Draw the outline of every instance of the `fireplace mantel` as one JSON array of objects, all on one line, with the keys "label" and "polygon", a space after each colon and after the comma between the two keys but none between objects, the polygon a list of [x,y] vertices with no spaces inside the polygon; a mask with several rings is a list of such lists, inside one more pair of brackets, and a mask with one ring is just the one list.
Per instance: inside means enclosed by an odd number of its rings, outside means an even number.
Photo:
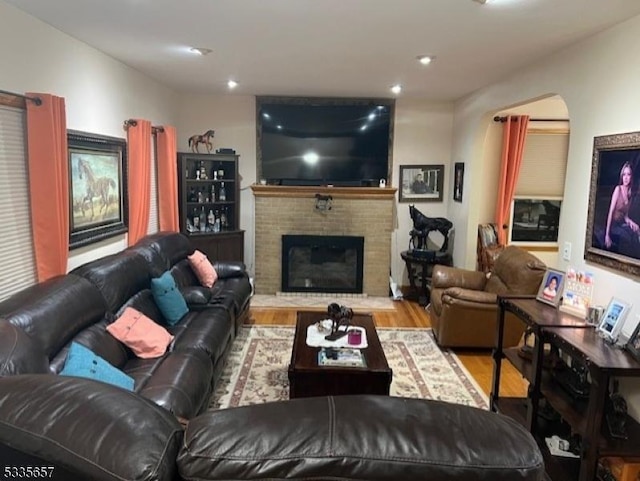
[{"label": "fireplace mantel", "polygon": [[255,197],[315,197],[316,194],[326,195],[330,195],[334,198],[375,199],[394,199],[397,189],[392,187],[379,188],[377,187],[339,187],[317,186],[281,186],[253,184],[251,187]]},{"label": "fireplace mantel", "polygon": [[[274,294],[282,290],[281,240],[283,235],[356,236],[364,237],[363,284],[363,293],[374,296],[388,296],[391,256],[391,236],[394,225],[394,212],[396,188],[292,186],[251,185],[255,199],[255,288],[257,294]],[[318,209],[315,202],[317,195],[332,196],[331,209]]]}]

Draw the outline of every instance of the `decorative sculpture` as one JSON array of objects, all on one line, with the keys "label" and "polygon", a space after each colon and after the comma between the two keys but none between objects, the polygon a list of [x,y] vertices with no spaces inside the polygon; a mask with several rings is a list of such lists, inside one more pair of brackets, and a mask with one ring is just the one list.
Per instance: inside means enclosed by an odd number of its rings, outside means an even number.
[{"label": "decorative sculpture", "polygon": [[197,134],[192,136],[188,139],[188,144],[192,151],[192,152],[199,153],[198,146],[200,143],[205,144],[207,150],[207,154],[211,152],[213,146],[210,139],[214,137],[216,131],[212,130],[207,130],[204,134],[200,135]]},{"label": "decorative sculpture", "polygon": [[[328,315],[332,322],[331,333],[325,336],[325,340],[334,341],[348,334],[347,333],[347,328],[350,324],[353,317],[353,310],[345,306],[342,306],[336,303],[332,303],[328,305]],[[341,326],[345,326],[344,330],[340,330]]]},{"label": "decorative sculpture", "polygon": [[410,233],[411,238],[410,243],[410,251],[424,251],[428,251],[427,246],[427,239],[430,232],[437,231],[444,237],[443,243],[438,252],[448,252],[449,232],[453,226],[452,222],[445,218],[441,217],[430,218],[422,213],[413,205],[409,205],[410,215],[413,221],[413,228]]}]

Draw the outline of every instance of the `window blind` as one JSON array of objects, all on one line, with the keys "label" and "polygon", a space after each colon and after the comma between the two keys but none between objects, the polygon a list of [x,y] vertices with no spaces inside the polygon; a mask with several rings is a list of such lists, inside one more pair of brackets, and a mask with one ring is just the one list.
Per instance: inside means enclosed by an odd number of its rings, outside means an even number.
[{"label": "window blind", "polygon": [[27,163],[26,159],[25,110],[0,105],[0,236],[2,240],[0,244],[0,301],[16,292],[36,283],[35,261],[31,229]]},{"label": "window blind", "polygon": [[518,196],[563,196],[568,153],[569,133],[529,133],[527,136],[521,167],[515,193]]},{"label": "window blind", "polygon": [[158,206],[157,183],[157,157],[155,136],[151,136],[151,152],[150,181],[150,203],[148,225],[147,234],[152,234],[158,232],[159,228]]}]

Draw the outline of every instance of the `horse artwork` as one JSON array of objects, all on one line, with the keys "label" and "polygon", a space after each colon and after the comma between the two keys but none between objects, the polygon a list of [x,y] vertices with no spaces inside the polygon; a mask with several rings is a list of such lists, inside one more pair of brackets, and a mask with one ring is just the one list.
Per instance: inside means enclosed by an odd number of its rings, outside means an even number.
[{"label": "horse artwork", "polygon": [[200,144],[205,144],[207,149],[207,153],[210,153],[213,147],[211,140],[215,134],[215,130],[207,130],[204,134],[200,135],[195,135],[191,136],[188,140],[188,144],[191,149],[193,153],[199,153],[198,146]]},{"label": "horse artwork", "polygon": [[85,226],[92,225],[119,218],[119,191],[117,182],[119,169],[116,161],[111,155],[102,155],[73,153],[71,161],[72,175],[73,226]]},{"label": "horse artwork", "polygon": [[414,249],[423,250],[427,249],[426,241],[430,232],[437,231],[444,237],[443,243],[439,250],[441,252],[447,252],[449,245],[449,233],[453,226],[452,222],[445,218],[441,217],[428,217],[418,210],[414,205],[410,205],[409,208],[411,218],[413,222],[413,229],[410,234],[412,238],[412,242]]}]

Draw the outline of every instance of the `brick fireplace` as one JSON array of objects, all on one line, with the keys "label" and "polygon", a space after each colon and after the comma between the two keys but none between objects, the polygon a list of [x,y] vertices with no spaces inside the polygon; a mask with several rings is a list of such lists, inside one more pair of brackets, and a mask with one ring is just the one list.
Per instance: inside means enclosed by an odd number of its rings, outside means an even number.
[{"label": "brick fireplace", "polygon": [[[255,286],[257,294],[274,294],[282,289],[282,235],[340,236],[364,236],[363,273],[362,293],[373,296],[387,296],[389,288],[389,275],[391,260],[391,236],[394,220],[395,188],[299,187],[253,185],[252,189],[255,197]],[[332,197],[330,210],[316,209],[316,194]]]}]

